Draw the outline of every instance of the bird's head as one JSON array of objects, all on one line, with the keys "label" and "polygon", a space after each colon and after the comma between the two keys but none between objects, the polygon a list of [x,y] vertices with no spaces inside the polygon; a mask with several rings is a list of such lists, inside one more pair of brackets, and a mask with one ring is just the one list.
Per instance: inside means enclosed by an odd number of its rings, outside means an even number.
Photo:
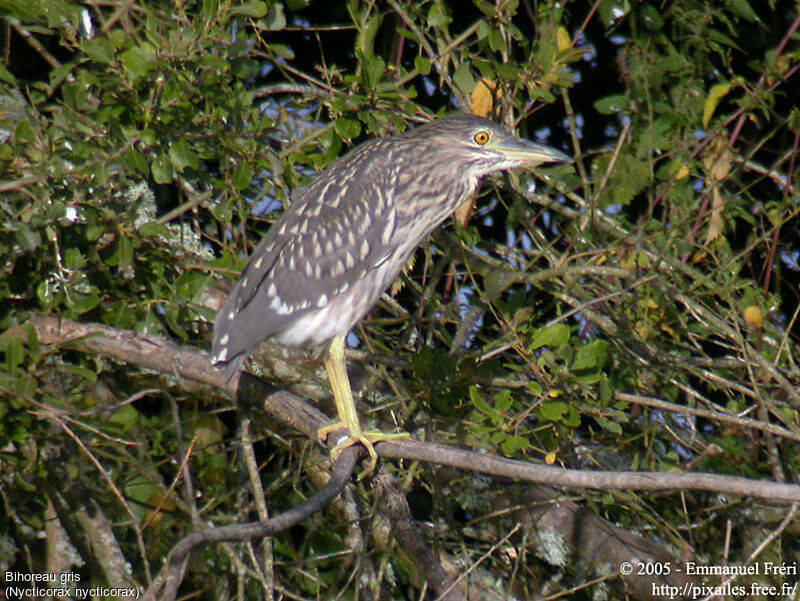
[{"label": "bird's head", "polygon": [[572,159],[561,151],[514,136],[497,123],[468,114],[453,114],[416,129],[409,134],[409,138],[418,138],[421,144],[429,143],[432,150],[438,150],[440,161],[451,162],[451,168],[467,170],[478,176],[485,175],[515,167],[534,167],[546,163],[561,163],[572,162]]}]

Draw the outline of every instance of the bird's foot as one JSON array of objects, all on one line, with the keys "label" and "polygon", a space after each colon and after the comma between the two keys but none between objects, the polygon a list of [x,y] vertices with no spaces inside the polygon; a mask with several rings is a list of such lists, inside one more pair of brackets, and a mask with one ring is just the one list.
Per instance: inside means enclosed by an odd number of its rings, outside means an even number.
[{"label": "bird's foot", "polygon": [[[402,439],[406,439],[410,438],[410,434],[405,432],[391,433],[383,432],[379,430],[360,431],[360,428],[357,432],[350,431],[347,439],[339,442],[332,448],[330,453],[332,461],[335,461],[343,450],[353,445],[360,444],[364,446],[369,454],[369,460],[365,468],[359,475],[357,479],[361,480],[372,474],[377,464],[378,456],[374,448],[374,444],[381,442]],[[346,424],[338,421],[322,427],[318,431],[318,435],[321,441],[325,441],[329,434],[339,429],[347,428]]]}]

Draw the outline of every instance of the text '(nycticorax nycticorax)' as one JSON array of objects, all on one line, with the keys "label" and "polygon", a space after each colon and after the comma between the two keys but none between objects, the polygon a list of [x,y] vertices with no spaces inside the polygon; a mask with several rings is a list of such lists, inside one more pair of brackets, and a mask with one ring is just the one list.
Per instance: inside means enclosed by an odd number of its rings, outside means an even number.
[{"label": "text '(nycticorax nycticorax)'", "polygon": [[229,381],[258,344],[270,337],[286,345],[328,350],[325,362],[338,414],[338,421],[320,430],[320,439],[341,426],[349,430],[349,438],[335,447],[334,452],[361,442],[372,457],[365,474],[373,470],[377,457],[372,444],[398,435],[361,430],[345,365],[344,338],[394,280],[418,244],[462,203],[474,195],[483,176],[516,167],[532,167],[548,162],[566,162],[572,160],[559,151],[514,136],[493,122],[467,114],[453,114],[397,136],[365,142],[334,162],[302,191],[259,243],[216,320],[214,329],[213,360],[222,365]]}]

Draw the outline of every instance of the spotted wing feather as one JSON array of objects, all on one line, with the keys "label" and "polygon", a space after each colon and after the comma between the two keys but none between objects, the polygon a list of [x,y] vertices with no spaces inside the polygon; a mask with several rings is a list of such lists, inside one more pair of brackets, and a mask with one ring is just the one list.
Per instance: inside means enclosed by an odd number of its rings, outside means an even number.
[{"label": "spotted wing feather", "polygon": [[[338,162],[306,188],[261,240],[215,321],[212,351],[214,361],[224,366],[226,380],[233,377],[246,357],[263,341],[286,331],[303,316],[322,309],[337,296],[346,293],[356,281],[361,281],[387,257],[380,242],[394,225],[394,215],[388,209],[382,189],[381,165],[367,159],[362,151],[350,159],[359,163]],[[354,324],[346,323],[339,328],[345,332]]]}]

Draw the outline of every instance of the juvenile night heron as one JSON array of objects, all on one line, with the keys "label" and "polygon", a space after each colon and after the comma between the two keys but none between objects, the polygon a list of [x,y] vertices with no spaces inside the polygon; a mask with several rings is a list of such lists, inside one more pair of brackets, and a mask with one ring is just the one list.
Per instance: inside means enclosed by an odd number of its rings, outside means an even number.
[{"label": "juvenile night heron", "polygon": [[344,338],[394,280],[417,245],[458,207],[475,193],[483,176],[520,166],[533,167],[546,162],[566,162],[572,160],[559,151],[515,137],[493,122],[466,114],[452,114],[398,136],[365,142],[336,161],[295,197],[294,201],[260,241],[215,322],[212,358],[223,367],[228,381],[237,373],[243,360],[263,341],[271,337],[285,345],[328,350],[324,362],[330,380],[339,420],[319,431],[322,441],[331,432],[344,426],[350,438],[334,447],[334,455],[349,445],[361,443],[368,449],[371,458],[365,474],[371,472],[377,459],[373,443],[399,436],[375,431],[362,431],[354,404],[345,362]]}]

